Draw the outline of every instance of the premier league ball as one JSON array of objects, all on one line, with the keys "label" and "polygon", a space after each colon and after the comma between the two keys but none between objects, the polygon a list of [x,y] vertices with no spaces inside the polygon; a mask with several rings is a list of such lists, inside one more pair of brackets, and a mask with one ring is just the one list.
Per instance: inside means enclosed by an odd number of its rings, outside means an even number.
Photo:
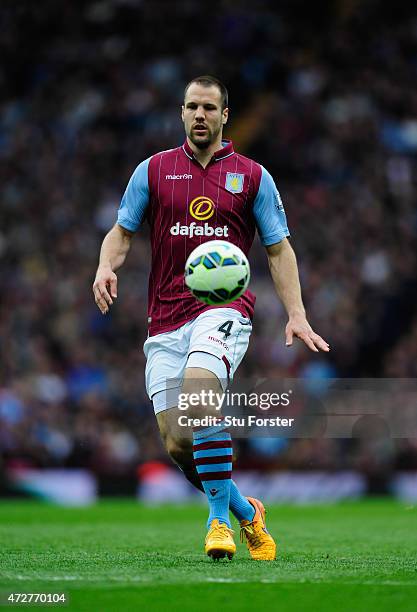
[{"label": "premier league ball", "polygon": [[230,303],[239,297],[247,288],[250,278],[250,268],[247,258],[240,248],[226,241],[220,240],[206,242],[197,247],[188,257],[185,268],[185,282],[192,293],[198,300],[210,305],[217,305]]}]

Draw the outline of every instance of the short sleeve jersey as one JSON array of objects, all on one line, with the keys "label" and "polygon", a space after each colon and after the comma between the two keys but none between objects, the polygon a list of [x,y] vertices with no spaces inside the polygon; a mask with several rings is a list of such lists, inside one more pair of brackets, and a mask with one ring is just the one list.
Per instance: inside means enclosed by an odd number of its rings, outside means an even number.
[{"label": "short sleeve jersey", "polygon": [[[238,246],[248,256],[257,229],[263,246],[271,245],[279,242],[289,235],[285,214],[280,195],[270,174],[258,163],[234,151],[231,141],[223,141],[222,149],[216,152],[205,169],[196,159],[187,141],[183,146],[156,154],[139,164],[131,177],[120,204],[117,221],[120,226],[135,233],[145,221],[149,222],[151,239],[151,267],[148,296],[148,312],[149,334],[154,335],[176,329],[208,309],[217,307],[204,305],[191,294],[184,282],[184,267],[189,254],[203,242],[216,239],[224,239]],[[255,295],[248,290],[243,295],[227,306],[236,309],[246,317],[253,318]]]}]

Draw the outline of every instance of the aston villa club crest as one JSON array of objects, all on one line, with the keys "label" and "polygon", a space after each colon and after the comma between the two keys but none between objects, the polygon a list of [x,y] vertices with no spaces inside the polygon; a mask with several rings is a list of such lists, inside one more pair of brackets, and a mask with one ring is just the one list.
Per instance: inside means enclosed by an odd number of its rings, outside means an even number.
[{"label": "aston villa club crest", "polygon": [[244,181],[244,174],[226,172],[226,178],[225,187],[229,192],[234,193],[240,193],[243,191]]}]

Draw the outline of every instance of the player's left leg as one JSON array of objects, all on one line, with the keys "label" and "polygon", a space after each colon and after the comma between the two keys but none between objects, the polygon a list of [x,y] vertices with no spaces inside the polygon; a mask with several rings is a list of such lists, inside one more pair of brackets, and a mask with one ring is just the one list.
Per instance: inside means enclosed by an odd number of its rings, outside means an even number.
[{"label": "player's left leg", "polygon": [[[193,460],[193,433],[190,428],[178,426],[179,418],[185,414],[177,408],[180,391],[180,381],[186,371],[201,369],[193,383],[191,383],[192,376],[186,373],[188,391],[210,390],[219,393],[226,388],[247,349],[251,327],[250,322],[233,309],[226,308],[207,311],[192,321],[175,331],[154,336],[147,340],[144,348],[147,359],[146,374],[147,391],[153,402],[162,438],[169,454],[191,483],[201,490],[205,490]],[[264,532],[264,521],[257,520],[261,516],[251,498],[245,498],[240,492],[235,483],[230,481],[230,509],[241,523],[241,527],[246,526],[245,533],[248,546],[253,558],[262,558],[253,554],[253,546],[259,547],[259,538]],[[219,345],[226,350],[226,354],[220,354]],[[197,411],[198,418],[204,416],[204,411]],[[206,379],[201,387],[201,382],[207,375],[211,382]],[[224,504],[218,504],[222,511],[224,513]],[[228,344],[222,341],[227,334]],[[219,522],[227,528],[227,522]],[[271,558],[269,554],[263,558]],[[225,513],[220,516],[225,519]]]},{"label": "player's left leg", "polygon": [[[178,428],[178,419],[186,413],[178,409],[178,397],[181,391],[181,383],[186,367],[200,367],[211,376],[215,375],[216,391],[220,392],[226,388],[243,357],[247,349],[252,326],[250,321],[233,308],[220,308],[204,312],[195,319],[175,331],[150,337],[145,343],[144,350],[147,359],[145,376],[148,394],[152,400],[162,440],[170,456],[182,471],[187,479],[198,489],[204,492],[203,487],[194,462],[192,448],[193,444],[192,433],[188,428]],[[253,519],[255,511],[253,507],[240,492],[236,484],[232,481],[230,493],[230,510],[239,521]],[[220,378],[222,387],[218,387]]]},{"label": "player's left leg", "polygon": [[[212,479],[220,480],[220,474],[215,462],[220,462],[224,475],[226,493],[229,497],[230,508],[240,522],[242,540],[245,540],[252,558],[259,560],[271,560],[275,558],[276,550],[275,542],[266,529],[265,520],[265,512],[262,502],[253,498],[245,498],[231,479],[232,463],[226,461],[226,453],[232,455],[230,433],[226,432],[224,426],[219,426],[215,429],[206,428],[194,434],[194,456],[197,470],[207,493],[210,509],[210,517],[212,517],[213,493],[216,498],[219,481],[212,486]],[[189,356],[186,367],[183,390],[198,392],[199,372],[206,370],[213,373],[218,379],[222,391],[226,390],[247,349],[251,328],[251,321],[232,308],[220,308],[205,312],[197,318],[191,329]],[[205,414],[200,406],[199,414]]]},{"label": "player's left leg", "polygon": [[[252,558],[258,560],[270,560],[275,558],[276,547],[272,538],[266,530],[265,519],[265,511],[261,502],[253,498],[246,498],[240,492],[237,486],[232,479],[230,487],[230,498],[229,505],[230,509],[240,522],[242,539],[245,539]],[[157,417],[162,439],[170,456],[191,483],[197,488],[205,492],[203,485],[195,465],[193,455],[193,435],[192,428],[178,427],[179,420],[185,414],[175,406],[157,413]],[[213,537],[208,538],[209,547],[213,546],[214,554],[221,554],[222,548],[219,552],[219,537],[221,542],[225,539],[230,542],[230,535],[224,527],[214,530]],[[199,380],[211,373],[206,370],[202,369],[198,375]],[[213,390],[219,392],[218,383],[214,380]],[[222,518],[228,516],[225,506],[222,506],[223,513]],[[210,454],[200,449],[200,454]],[[179,394],[180,390],[175,393]]]},{"label": "player's left leg", "polygon": [[[167,451],[171,458],[176,464],[190,483],[200,491],[204,491],[193,457],[193,444],[192,431],[178,431],[178,419],[185,414],[176,407],[173,407],[156,414],[158,424],[162,440]],[[230,502],[229,506],[231,511],[238,521],[251,521],[255,515],[255,511],[253,507],[246,497],[242,495],[236,483],[232,480],[230,492]]]},{"label": "player's left leg", "polygon": [[[229,511],[232,467],[232,444],[231,437],[218,410],[218,404],[214,398],[223,394],[220,382],[216,375],[207,369],[194,367],[185,369],[181,400],[188,403],[186,419],[192,421],[193,455],[196,470],[200,479],[209,504],[209,514],[207,523],[208,531],[205,543],[205,553],[215,559],[227,556],[231,559],[236,550],[230,523]],[[197,424],[206,418],[208,422],[201,425]]]},{"label": "player's left leg", "polygon": [[[221,387],[220,391],[224,392],[232,382],[234,375],[240,364],[247,350],[252,329],[251,321],[233,307],[211,309],[201,314],[195,321],[191,329],[189,355],[186,366],[186,370],[193,368],[201,368],[210,371],[217,377]],[[230,509],[238,521],[252,521],[255,514],[254,508],[245,496],[241,494],[235,482],[232,480],[230,490]]]}]

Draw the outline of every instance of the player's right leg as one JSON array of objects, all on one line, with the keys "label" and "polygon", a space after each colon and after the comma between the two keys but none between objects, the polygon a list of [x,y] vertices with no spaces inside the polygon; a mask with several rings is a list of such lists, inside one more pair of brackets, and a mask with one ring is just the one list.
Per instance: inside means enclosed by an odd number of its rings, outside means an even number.
[{"label": "player's right leg", "polygon": [[185,414],[175,406],[156,414],[158,425],[160,432],[161,438],[169,455],[174,462],[181,470],[189,482],[196,488],[202,492],[204,492],[202,484],[196,469],[193,457],[193,443],[192,436],[188,428],[178,432],[178,419]]},{"label": "player's right leg", "polygon": [[178,408],[178,401],[188,355],[189,341],[191,322],[171,332],[156,335],[148,338],[144,346],[144,352],[147,359],[145,374],[147,392],[152,401],[162,440],[167,451],[171,458],[182,471],[191,484],[204,493],[204,490],[194,464],[192,448],[192,436],[188,428],[178,428],[178,418],[184,414]]}]

